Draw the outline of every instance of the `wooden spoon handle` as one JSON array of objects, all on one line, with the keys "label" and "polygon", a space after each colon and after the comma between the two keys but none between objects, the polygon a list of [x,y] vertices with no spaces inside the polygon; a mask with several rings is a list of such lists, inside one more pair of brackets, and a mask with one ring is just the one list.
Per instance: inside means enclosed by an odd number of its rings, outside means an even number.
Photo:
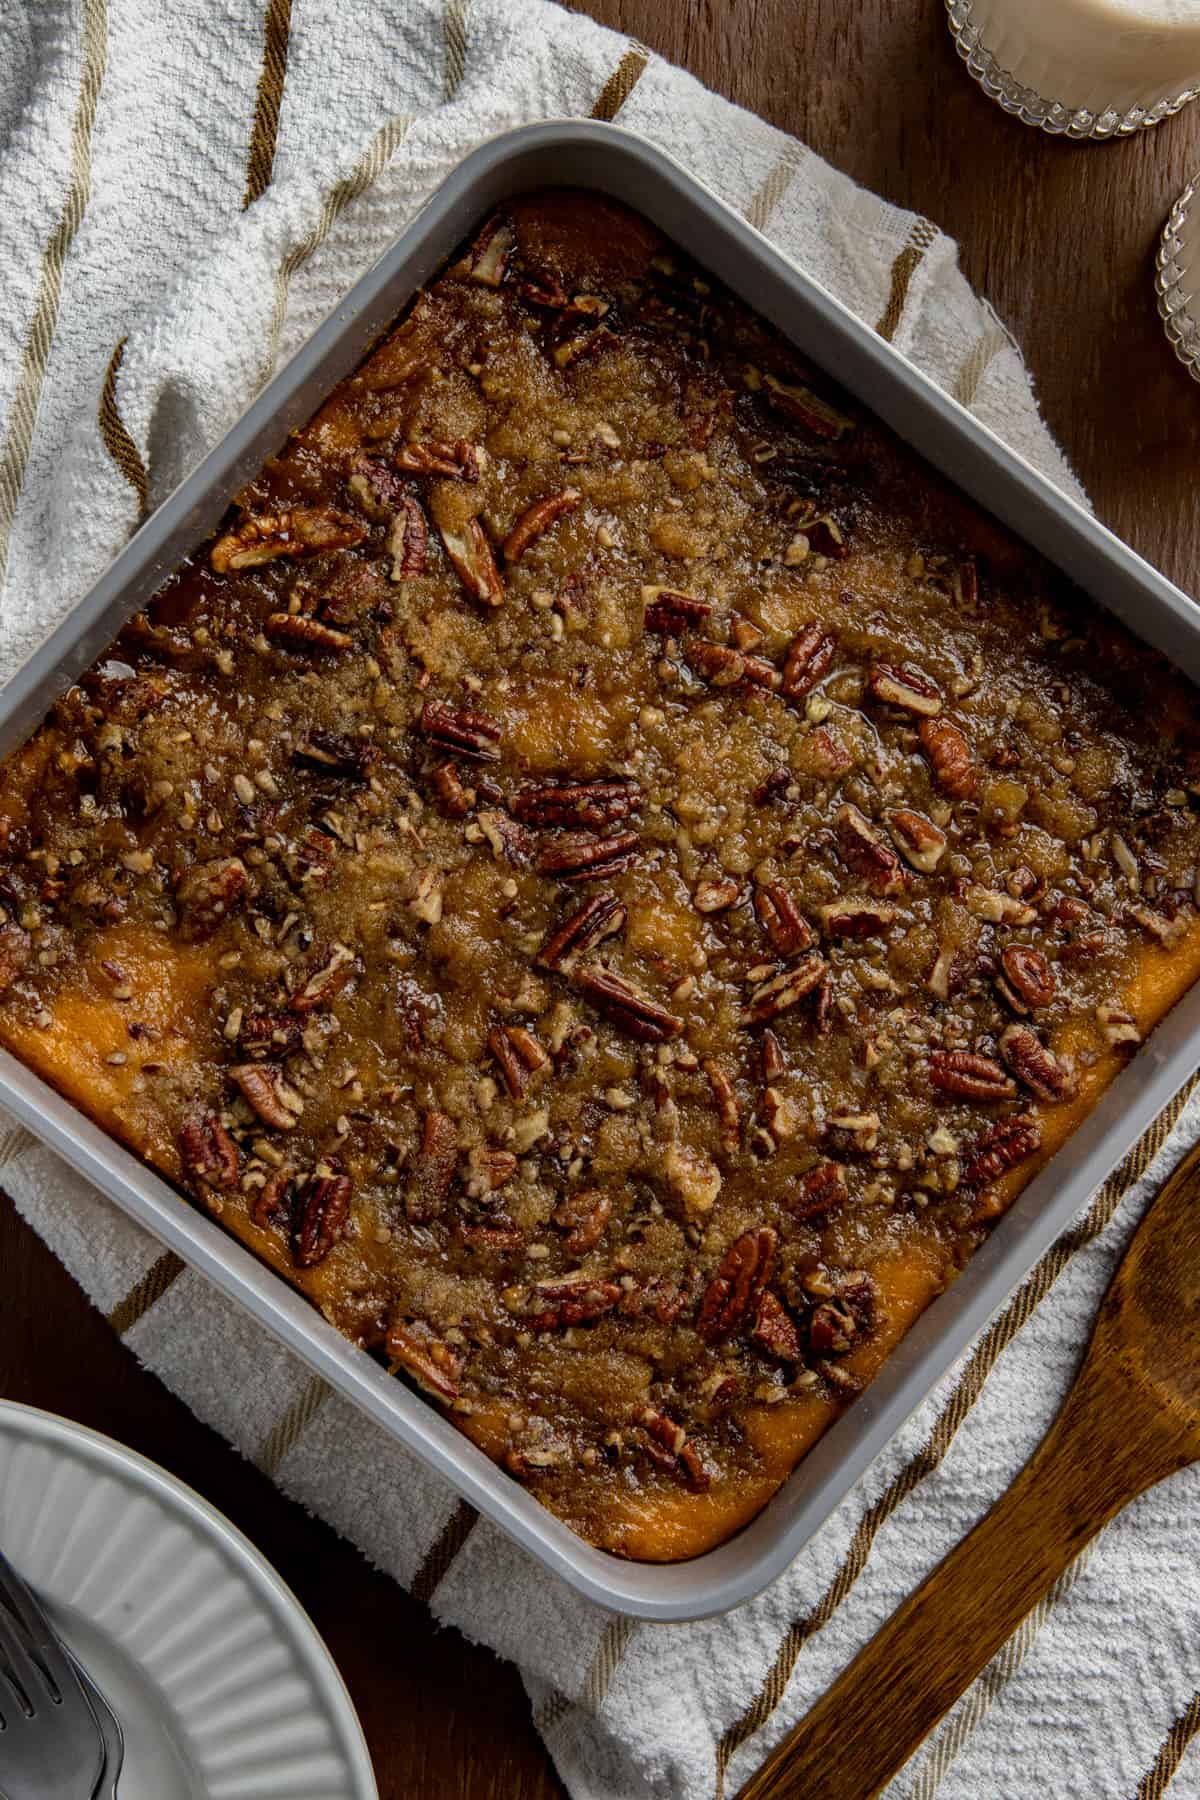
[{"label": "wooden spoon handle", "polygon": [[809,1800],[868,1800],[885,1786],[1004,1643],[1028,1611],[1107,1520],[1162,1472],[1154,1455],[1138,1459],[1136,1423],[1122,1419],[1129,1432],[1123,1445],[1105,1419],[1104,1390],[1085,1368],[1061,1415],[1033,1458],[996,1506],[903,1604],[742,1790],[739,1800],[777,1800],[794,1795]]}]

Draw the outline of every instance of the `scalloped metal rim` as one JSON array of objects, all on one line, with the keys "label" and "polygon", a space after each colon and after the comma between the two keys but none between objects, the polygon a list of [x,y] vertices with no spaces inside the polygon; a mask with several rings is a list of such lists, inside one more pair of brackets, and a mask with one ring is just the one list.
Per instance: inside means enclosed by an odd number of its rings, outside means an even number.
[{"label": "scalloped metal rim", "polygon": [[1172,208],[1162,234],[1156,258],[1155,285],[1158,309],[1168,340],[1177,356],[1195,380],[1200,381],[1200,320],[1188,308],[1195,296],[1182,288],[1185,272],[1179,259],[1183,252],[1182,230],[1189,206],[1200,187],[1200,174],[1190,182]]}]

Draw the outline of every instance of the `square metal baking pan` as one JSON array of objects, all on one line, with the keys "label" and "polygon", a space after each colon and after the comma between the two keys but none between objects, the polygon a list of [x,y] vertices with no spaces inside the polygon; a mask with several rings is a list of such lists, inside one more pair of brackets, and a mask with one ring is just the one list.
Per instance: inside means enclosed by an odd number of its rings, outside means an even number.
[{"label": "square metal baking pan", "polygon": [[[613,126],[565,121],[521,128],[483,144],[449,177],[406,231],[181,486],[141,528],[114,564],[0,695],[0,755],[25,740],[58,694],[88,666],[218,520],[234,494],[292,429],[304,421],[490,208],[519,192],[548,184],[597,189],[639,210],[775,325],[953,481],[1196,680],[1200,675],[1200,613],[1187,597],[1062,494],[662,152]],[[729,1541],[689,1562],[662,1566],[625,1561],[584,1543],[459,1433],[443,1415],[331,1328],[307,1300],[12,1057],[0,1052],[0,1103],[179,1255],[268,1326],[336,1389],[357,1403],[551,1569],[603,1605],[643,1618],[679,1620],[719,1613],[747,1600],[780,1573],[1200,1062],[1200,984],[1176,1006],[1081,1127],[1029,1186],[951,1288],[930,1306],[856,1404],[832,1426],[759,1516]]]}]

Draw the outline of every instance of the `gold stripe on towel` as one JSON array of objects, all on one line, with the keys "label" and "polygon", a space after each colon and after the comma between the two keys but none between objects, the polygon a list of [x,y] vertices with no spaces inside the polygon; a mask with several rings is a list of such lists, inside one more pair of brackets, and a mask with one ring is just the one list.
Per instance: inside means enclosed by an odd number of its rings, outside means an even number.
[{"label": "gold stripe on towel", "polygon": [[1007,335],[999,325],[993,323],[972,347],[961,368],[952,389],[953,397],[968,409],[972,406],[983,378],[995,357],[1008,343]]},{"label": "gold stripe on towel", "polygon": [[479,1514],[468,1502],[460,1499],[431,1546],[417,1571],[410,1588],[411,1595],[421,1603],[428,1604],[478,1521]]},{"label": "gold stripe on towel", "polygon": [[893,263],[889,296],[883,313],[876,326],[877,333],[888,341],[893,339],[900,322],[913,276],[925,254],[938,235],[936,229],[926,218],[919,217],[916,221],[908,241]]},{"label": "gold stripe on towel", "polygon": [[36,1141],[24,1127],[17,1125],[0,1135],[0,1170]]},{"label": "gold stripe on towel", "polygon": [[[624,1656],[637,1630],[636,1620],[622,1616],[610,1620],[603,1631],[581,1689],[578,1703],[593,1715],[599,1713]],[[534,1719],[536,1727],[543,1735],[553,1729],[570,1710],[573,1702],[561,1691],[555,1690],[550,1693]]]},{"label": "gold stripe on towel", "polygon": [[291,0],[268,0],[263,29],[263,56],[257,88],[255,108],[247,161],[247,179],[242,208],[250,206],[268,187],[272,178],[281,104],[286,77],[290,30]]},{"label": "gold stripe on towel", "polygon": [[603,87],[592,108],[591,118],[610,123],[616,116],[634,88],[648,64],[649,53],[640,43],[632,42],[615,70]]},{"label": "gold stripe on towel", "polygon": [[126,1295],[107,1315],[108,1323],[119,1336],[124,1336],[162,1296],[183,1271],[185,1264],[173,1251],[164,1251]]},{"label": "gold stripe on towel", "polygon": [[1154,1761],[1138,1785],[1134,1800],[1160,1800],[1173,1778],[1189,1744],[1200,1728],[1200,1690],[1197,1690],[1179,1717],[1175,1720]]},{"label": "gold stripe on towel", "polygon": [[148,495],[148,474],[142,457],[120,414],[116,396],[116,383],[123,360],[127,338],[122,338],[114,350],[106,371],[98,413],[98,423],[102,439],[113,461],[138,498],[140,510],[145,511]]},{"label": "gold stripe on towel", "polygon": [[444,100],[450,101],[457,92],[465,72],[467,53],[469,0],[446,0],[443,22],[444,68]]},{"label": "gold stripe on towel", "polygon": [[1058,1239],[977,1344],[950,1399],[935,1422],[927,1443],[906,1463],[860,1519],[844,1559],[828,1588],[813,1608],[789,1627],[761,1689],[745,1712],[727,1729],[717,1746],[715,1800],[723,1800],[728,1764],[739,1748],[766,1723],[782,1699],[804,1644],[827,1624],[862,1573],[879,1530],[907,1496],[940,1465],[959,1428],[979,1398],[998,1359],[1080,1249],[1092,1242],[1107,1225],[1129,1188],[1139,1180],[1161,1148],[1200,1078],[1194,1076],[1167,1106],[1100,1189],[1083,1219]]},{"label": "gold stripe on towel", "polygon": [[286,1409],[267,1436],[253,1460],[264,1473],[273,1478],[288,1454],[295,1445],[319,1409],[330,1396],[332,1391],[322,1378],[313,1375],[297,1398]]},{"label": "gold stripe on towel", "polygon": [[794,139],[789,141],[746,207],[745,216],[749,224],[759,231],[764,231],[777,206],[793,180],[803,153],[803,146]]},{"label": "gold stripe on towel", "polygon": [[71,173],[60,216],[43,252],[33,314],[28,328],[9,417],[7,436],[0,455],[0,586],[6,574],[11,529],[23,484],[43,382],[57,323],[65,262],[90,198],[90,156],[91,136],[107,58],[107,14],[105,0],[84,0],[81,79],[71,133]]}]

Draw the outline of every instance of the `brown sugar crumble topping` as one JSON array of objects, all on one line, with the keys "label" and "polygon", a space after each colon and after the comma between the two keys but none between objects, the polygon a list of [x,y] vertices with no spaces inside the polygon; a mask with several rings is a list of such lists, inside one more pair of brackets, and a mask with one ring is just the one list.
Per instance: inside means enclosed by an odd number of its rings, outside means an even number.
[{"label": "brown sugar crumble topping", "polygon": [[734,1531],[860,1388],[1199,968],[1197,702],[1195,692],[936,476],[743,305],[632,214],[595,196],[557,192],[523,198],[498,215],[244,491],[226,519],[0,773],[0,1039],[192,1194],[317,1304],[336,1326],[430,1396],[518,1480],[591,1541],[636,1557],[688,1556]]}]

